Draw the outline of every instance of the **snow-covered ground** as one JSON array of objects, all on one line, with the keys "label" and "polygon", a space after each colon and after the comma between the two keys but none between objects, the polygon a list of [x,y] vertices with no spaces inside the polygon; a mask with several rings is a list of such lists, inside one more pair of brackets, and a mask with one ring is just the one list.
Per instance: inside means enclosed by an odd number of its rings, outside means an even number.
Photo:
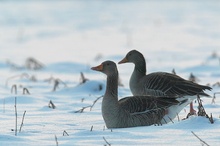
[{"label": "snow-covered ground", "polygon": [[[107,130],[101,115],[101,98],[91,107],[85,108],[82,113],[76,112],[85,107],[92,105],[95,100],[104,94],[105,89],[106,75],[90,70],[91,66],[95,66],[106,60],[120,61],[130,49],[136,49],[143,53],[147,61],[148,72],[161,71],[171,72],[174,68],[176,73],[187,80],[191,72],[199,79],[198,84],[208,84],[214,88],[209,94],[213,97],[215,92],[220,92],[220,86],[214,86],[220,79],[220,1],[214,1],[147,1],[139,0],[103,1],[99,0],[91,1],[84,0],[66,1],[37,1],[33,0],[9,1],[1,0],[0,5],[0,132],[0,145],[56,145],[56,140],[59,145],[163,145],[204,145],[192,132],[208,144],[212,146],[220,144],[220,95],[216,94],[215,103],[212,103],[212,98],[203,98],[203,104],[208,115],[213,114],[214,124],[210,123],[208,119],[204,117],[193,116],[185,120],[180,120],[176,118],[173,122],[160,126],[152,126]],[[124,86],[119,88],[119,98],[131,95],[128,85],[129,79],[133,68],[132,64],[118,65],[121,81]],[[26,60],[31,56],[43,64],[45,68],[38,70],[30,70],[23,68]],[[179,115],[180,119],[185,118],[190,107],[186,107]],[[80,85],[80,71],[89,81]],[[15,133],[16,118],[15,113],[15,99],[17,112],[17,137]],[[56,105],[55,110],[48,107],[50,101]],[[53,91],[55,80],[60,82],[57,89]],[[21,131],[19,131],[24,111],[26,111]],[[17,85],[17,94],[10,89]],[[23,94],[24,88],[29,90],[30,94]],[[197,102],[193,106],[197,108]]]}]

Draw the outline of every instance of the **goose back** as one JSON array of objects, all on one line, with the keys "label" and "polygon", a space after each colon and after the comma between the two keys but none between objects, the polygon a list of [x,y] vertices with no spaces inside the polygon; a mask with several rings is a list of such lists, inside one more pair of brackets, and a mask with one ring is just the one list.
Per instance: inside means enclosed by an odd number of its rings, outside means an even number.
[{"label": "goose back", "polygon": [[194,96],[198,94],[198,95],[209,96],[208,94],[204,93],[204,90],[209,89],[207,90],[211,90],[211,87],[207,86],[200,85],[191,81],[186,80],[176,75],[168,73],[162,72],[155,72],[142,77],[142,78],[139,79],[139,83],[137,83],[136,88],[132,90],[134,95],[146,95],[163,96],[167,95],[168,96],[172,96],[176,98],[186,96]]}]

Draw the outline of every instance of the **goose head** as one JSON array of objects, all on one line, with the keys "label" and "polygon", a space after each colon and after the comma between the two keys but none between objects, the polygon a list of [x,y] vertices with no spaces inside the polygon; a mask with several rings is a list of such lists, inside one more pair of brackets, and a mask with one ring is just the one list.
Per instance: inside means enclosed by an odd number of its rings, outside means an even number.
[{"label": "goose head", "polygon": [[118,73],[116,64],[112,61],[108,61],[110,60],[103,62],[99,65],[91,68],[93,70],[101,72],[107,75],[108,76],[115,74],[117,74]]},{"label": "goose head", "polygon": [[144,57],[139,51],[135,50],[131,50],[131,52],[130,50],[122,60],[118,62],[118,64],[129,63],[134,63],[135,64],[139,63],[139,61],[144,59]]}]

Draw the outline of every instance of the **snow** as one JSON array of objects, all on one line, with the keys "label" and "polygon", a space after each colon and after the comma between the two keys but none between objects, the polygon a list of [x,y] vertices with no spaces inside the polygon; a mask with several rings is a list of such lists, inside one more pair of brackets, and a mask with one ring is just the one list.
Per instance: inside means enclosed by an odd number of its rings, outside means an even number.
[{"label": "snow", "polygon": [[[24,0],[18,1],[12,0],[8,1],[0,1],[0,111],[0,145],[56,145],[55,136],[59,145],[107,145],[107,142],[114,145],[203,145],[191,132],[193,132],[209,145],[220,145],[220,95],[216,94],[215,104],[211,102],[215,92],[220,92],[220,86],[214,86],[212,91],[206,91],[212,98],[202,98],[204,107],[208,115],[212,114],[214,121],[212,125],[206,117],[192,116],[184,120],[189,110],[188,105],[179,114],[180,122],[177,117],[173,122],[159,126],[152,126],[115,129],[106,129],[101,113],[101,98],[90,108],[94,101],[104,94],[106,79],[104,74],[90,70],[91,67],[97,65],[106,60],[120,61],[130,49],[136,49],[143,53],[146,58],[148,72],[162,71],[171,72],[174,68],[176,73],[186,79],[193,73],[199,80],[199,84],[207,84],[211,86],[219,81],[220,55],[220,41],[220,18],[220,1],[159,1],[124,0],[114,1],[88,1],[84,0],[68,1],[37,1],[33,0],[29,1]],[[124,86],[119,88],[119,99],[131,94],[128,85],[133,66],[132,64],[118,65],[121,81]],[[25,60],[30,57],[34,57],[46,66],[40,70],[16,69],[7,63],[13,63],[20,67],[24,66]],[[20,132],[15,137],[15,97],[18,116],[17,126],[19,131],[24,111],[26,111],[23,125]],[[89,81],[80,85],[80,75],[81,71]],[[54,92],[54,84],[56,80],[62,81]],[[17,94],[11,92],[12,85],[17,85]],[[53,109],[48,107],[50,100],[57,107]],[[30,94],[23,94],[24,87],[29,90]],[[77,111],[87,106],[82,113]],[[211,56],[215,52],[217,57]],[[197,102],[193,106],[197,108]],[[29,75],[20,76],[25,73]],[[32,80],[34,76],[36,81]]]}]

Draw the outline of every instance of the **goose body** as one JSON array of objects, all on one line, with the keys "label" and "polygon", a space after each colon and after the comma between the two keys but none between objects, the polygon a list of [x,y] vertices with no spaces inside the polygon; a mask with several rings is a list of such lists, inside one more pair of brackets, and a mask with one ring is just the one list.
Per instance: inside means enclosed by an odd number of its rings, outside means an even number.
[{"label": "goose body", "polygon": [[102,105],[102,115],[105,122],[107,128],[122,128],[129,127],[144,126],[148,126],[154,124],[162,124],[170,122],[180,112],[182,108],[186,106],[187,100],[184,99],[179,101],[172,97],[158,96],[132,96],[123,98],[120,100],[118,100],[118,73],[117,68],[115,63],[111,61],[104,61],[101,65],[90,68],[93,70],[99,71],[107,75],[107,79],[106,90],[103,98]]},{"label": "goose body", "polygon": [[124,59],[123,59],[118,63],[120,64],[130,62],[130,63],[134,63],[135,66],[129,82],[130,89],[133,95],[143,95],[164,96],[171,96],[175,98],[187,98],[189,103],[199,95],[206,96],[210,96],[203,91],[207,89],[211,91],[212,88],[208,86],[200,85],[191,81],[187,80],[184,79],[177,75],[169,73],[163,72],[157,72],[149,74],[146,74],[146,64],[144,56],[139,52],[136,50],[131,50],[133,51],[128,52]]}]

